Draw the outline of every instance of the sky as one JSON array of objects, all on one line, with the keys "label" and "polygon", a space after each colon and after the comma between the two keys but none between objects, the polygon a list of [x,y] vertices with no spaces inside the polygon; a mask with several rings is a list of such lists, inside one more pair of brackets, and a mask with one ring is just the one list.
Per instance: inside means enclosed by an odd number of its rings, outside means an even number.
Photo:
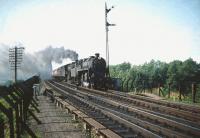
[{"label": "sky", "polygon": [[[109,28],[109,38],[110,60],[110,65],[119,64],[123,62],[129,62],[136,65],[148,62],[152,59],[168,62],[178,59],[179,60],[184,60],[191,57],[200,64],[200,0],[107,0],[108,7],[115,6],[109,13],[108,16],[109,23],[113,23],[117,25]],[[51,45],[53,47],[59,47],[63,46],[68,49],[74,50],[79,54],[79,58],[84,58],[93,55],[98,52],[104,59],[106,54],[105,17],[105,1],[101,0],[17,0],[0,0],[0,44],[5,44],[13,47],[17,43],[21,43],[25,48],[25,52],[32,53],[42,50]]]}]

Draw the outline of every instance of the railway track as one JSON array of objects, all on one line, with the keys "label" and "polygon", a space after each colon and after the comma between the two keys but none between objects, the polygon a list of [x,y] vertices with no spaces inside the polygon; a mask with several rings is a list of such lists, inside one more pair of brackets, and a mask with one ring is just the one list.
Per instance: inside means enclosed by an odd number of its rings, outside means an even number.
[{"label": "railway track", "polygon": [[[196,113],[200,114],[200,107],[195,105],[190,105],[182,103],[172,102],[173,101],[157,100],[153,99],[153,98],[141,96],[139,95],[131,95],[123,92],[117,91],[109,90],[109,94],[110,93],[121,96],[126,97],[132,98],[148,102],[154,103],[168,107],[170,107],[181,110],[188,111],[192,113]],[[73,88],[77,87],[75,85],[64,82],[62,83]],[[81,87],[79,87],[79,89],[83,89],[83,90],[87,88]]]},{"label": "railway track", "polygon": [[[138,109],[131,106],[129,106],[123,103],[117,102],[114,100],[109,99],[102,96],[91,94],[91,90],[87,90],[87,92],[78,91],[80,92],[78,94],[76,91],[76,95],[80,98],[84,100],[86,99],[85,103],[86,102],[90,101],[90,104],[101,109],[101,110],[106,111],[113,114],[118,117],[120,117],[125,120],[134,124],[146,130],[150,131],[159,136],[164,137],[196,137],[200,136],[200,132],[198,128],[194,127],[191,126],[186,123],[180,123],[174,120],[169,119],[158,115],[156,114],[150,113],[143,110]],[[65,85],[57,83],[53,83],[55,84],[60,88],[70,90]],[[72,88],[71,91],[73,91],[73,94],[75,94],[73,90]],[[76,88],[72,85],[70,87]],[[99,92],[95,90],[94,90],[92,91]],[[86,89],[83,90],[86,91]]]},{"label": "railway track", "polygon": [[[141,107],[142,110],[145,110],[152,113],[153,112],[160,115],[160,116],[167,117],[171,119],[175,119],[177,121],[181,122],[185,122],[189,125],[200,128],[200,107],[193,107],[189,105],[172,103],[165,101],[157,100],[146,97],[139,96],[135,95],[130,95],[120,92],[111,91],[110,93],[96,90],[94,90],[81,87],[78,87],[79,90],[85,91],[98,94],[99,95],[106,97],[109,97],[111,100],[120,101],[124,103],[128,104],[135,107]],[[74,88],[77,87],[71,84],[64,83],[64,85],[70,86],[70,87]],[[186,108],[184,111],[184,107]]]},{"label": "railway track", "polygon": [[126,121],[110,112],[106,111],[101,111],[103,110],[99,108],[90,103],[82,98],[81,98],[75,94],[76,92],[74,89],[60,88],[60,86],[52,83],[48,83],[48,85],[63,95],[65,100],[75,106],[80,110],[84,112],[88,115],[89,115],[96,120],[110,129],[117,133],[122,137],[126,138],[141,137],[159,137],[157,138],[161,137],[157,135],[132,123]]},{"label": "railway track", "polygon": [[165,106],[175,108],[181,110],[187,111],[192,113],[196,113],[200,114],[200,107],[195,105],[190,105],[182,103],[172,102],[173,101],[168,102],[170,101],[160,100],[156,100],[151,98],[138,95],[131,95],[120,92],[113,91],[109,91],[112,92],[114,94],[119,93],[117,94],[127,97],[129,97],[133,98],[138,99],[149,102],[154,103]]}]

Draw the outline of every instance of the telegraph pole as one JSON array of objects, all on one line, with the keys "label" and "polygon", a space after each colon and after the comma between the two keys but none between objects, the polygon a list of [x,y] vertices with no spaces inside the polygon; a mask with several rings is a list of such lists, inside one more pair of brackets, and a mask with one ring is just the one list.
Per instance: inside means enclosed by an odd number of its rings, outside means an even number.
[{"label": "telegraph pole", "polygon": [[107,6],[106,2],[105,5],[105,23],[106,37],[106,66],[109,73],[109,49],[108,40],[108,36],[109,26],[115,26],[115,24],[112,24],[108,23],[107,16],[107,15],[111,10],[111,9],[115,7],[113,5],[112,7],[108,9]]},{"label": "telegraph pole", "polygon": [[23,51],[24,51],[24,47],[13,47],[15,48],[10,48],[9,51],[9,61],[11,69],[12,70],[14,70],[14,81],[16,84],[17,80],[17,69],[19,68],[22,61]]}]

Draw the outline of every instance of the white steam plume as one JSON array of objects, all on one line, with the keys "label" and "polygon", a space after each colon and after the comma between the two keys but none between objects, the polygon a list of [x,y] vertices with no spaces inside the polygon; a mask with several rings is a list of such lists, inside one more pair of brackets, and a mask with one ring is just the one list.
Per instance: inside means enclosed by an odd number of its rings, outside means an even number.
[{"label": "white steam plume", "polygon": [[[54,48],[50,46],[45,49],[35,53],[34,54],[24,53],[23,58],[20,69],[18,71],[18,79],[24,80],[32,76],[33,75],[38,74],[40,75],[42,79],[48,79],[51,77],[52,67],[52,62],[58,63],[62,63],[62,60],[68,58],[74,61],[78,59],[78,55],[75,51],[67,49],[63,48],[65,47],[55,48]],[[1,58],[0,63],[0,83],[5,82],[11,79],[11,73],[9,65],[8,51],[9,47],[7,45],[1,44],[0,45],[1,49],[0,54]]]}]

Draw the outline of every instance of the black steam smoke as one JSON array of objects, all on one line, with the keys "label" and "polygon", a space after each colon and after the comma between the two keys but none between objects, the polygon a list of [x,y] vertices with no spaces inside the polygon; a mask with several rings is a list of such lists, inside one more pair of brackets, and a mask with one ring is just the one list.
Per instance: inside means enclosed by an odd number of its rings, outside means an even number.
[{"label": "black steam smoke", "polygon": [[[35,53],[34,54],[24,53],[23,58],[23,62],[22,60],[21,66],[18,72],[18,79],[22,79],[23,80],[28,78],[32,76],[33,75],[38,74],[40,75],[42,79],[48,79],[51,77],[52,69],[52,61],[56,62],[57,63],[62,63],[62,60],[68,58],[69,58],[72,60],[76,60],[78,59],[78,55],[75,51],[67,49],[63,48],[65,47],[55,48],[54,48],[50,46],[45,49]],[[0,61],[0,83],[11,79],[12,73],[10,70],[9,66],[8,57],[8,46],[4,45],[1,44],[1,49],[4,49],[0,51],[1,60]]]}]

